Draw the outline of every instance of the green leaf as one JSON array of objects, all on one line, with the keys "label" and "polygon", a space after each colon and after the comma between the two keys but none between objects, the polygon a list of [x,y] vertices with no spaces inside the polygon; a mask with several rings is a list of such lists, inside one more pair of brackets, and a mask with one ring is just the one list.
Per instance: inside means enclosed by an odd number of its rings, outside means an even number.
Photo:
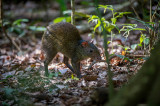
[{"label": "green leaf", "polygon": [[55,19],[54,19],[53,23],[58,23],[64,21],[66,19],[63,17],[59,17]]},{"label": "green leaf", "polygon": [[143,42],[145,45],[148,45],[150,40],[148,39],[150,38],[145,38]]},{"label": "green leaf", "polygon": [[70,14],[71,14],[72,10],[65,10],[64,12],[63,10],[63,15]]},{"label": "green leaf", "polygon": [[69,16],[67,17],[59,17],[55,19],[54,19],[53,23],[66,22],[71,22],[71,17]]},{"label": "green leaf", "polygon": [[108,41],[107,44],[110,44],[111,42],[112,41]]},{"label": "green leaf", "polygon": [[143,44],[139,44],[137,45],[141,47],[142,45]]},{"label": "green leaf", "polygon": [[115,27],[119,32],[120,34],[120,30],[117,25]]},{"label": "green leaf", "polygon": [[7,103],[2,101],[2,106],[9,106],[11,105]]},{"label": "green leaf", "polygon": [[122,59],[126,56],[120,55],[115,55]]},{"label": "green leaf", "polygon": [[[5,21],[4,23],[3,21],[3,26],[5,26],[11,24],[9,21]],[[0,26],[1,26],[1,25],[0,24]]]},{"label": "green leaf", "polygon": [[79,80],[79,78],[75,77],[72,73],[71,78],[71,79],[75,80]]},{"label": "green leaf", "polygon": [[26,19],[19,19],[15,21],[14,20],[13,25],[20,25],[21,22],[28,22],[30,20]]},{"label": "green leaf", "polygon": [[111,32],[113,28],[114,30],[115,26],[110,24],[107,28],[106,26],[106,30],[109,32]]},{"label": "green leaf", "polygon": [[88,23],[91,22],[91,21],[96,23],[97,25],[99,18],[99,17],[95,15],[94,15],[90,16],[90,18],[88,19]]},{"label": "green leaf", "polygon": [[149,28],[151,28],[153,30],[155,29],[150,25],[143,21],[135,18],[129,17],[127,18],[134,20],[135,20],[141,23]]},{"label": "green leaf", "polygon": [[144,37],[142,35],[140,38],[140,43],[141,45],[144,39]]},{"label": "green leaf", "polygon": [[14,76],[12,75],[8,75],[6,78],[6,79],[11,78]]},{"label": "green leaf", "polygon": [[13,32],[17,33],[15,34],[19,34],[23,33],[23,30],[17,27],[13,27]]},{"label": "green leaf", "polygon": [[[115,18],[121,18],[123,15],[126,15],[126,14],[131,14],[131,12],[116,12],[116,14],[114,14],[115,15],[118,14]],[[119,13],[119,14],[118,14]]]},{"label": "green leaf", "polygon": [[94,4],[94,3],[87,1],[81,1],[81,4],[87,6],[93,6]]},{"label": "green leaf", "polygon": [[131,44],[131,49],[135,50],[137,48],[138,44],[133,44],[132,46]]},{"label": "green leaf", "polygon": [[83,13],[79,12],[75,12],[75,15],[82,16],[80,17],[85,17],[89,18],[90,16],[90,15]]},{"label": "green leaf", "polygon": [[15,90],[11,88],[7,87],[3,88],[3,90],[4,90],[6,95],[8,96],[12,95],[12,94]]},{"label": "green leaf", "polygon": [[29,29],[33,31],[45,31],[47,29],[45,27],[39,26],[29,26]]},{"label": "green leaf", "polygon": [[143,57],[143,60],[148,60],[150,58],[148,57]]},{"label": "green leaf", "polygon": [[116,23],[117,19],[115,18],[111,18],[111,20],[113,23],[114,25]]},{"label": "green leaf", "polygon": [[101,24],[101,22],[99,20],[98,23],[94,28],[94,33],[95,31]]},{"label": "green leaf", "polygon": [[71,78],[72,79],[74,79],[74,75],[72,73]]},{"label": "green leaf", "polygon": [[124,47],[125,51],[127,51],[129,49],[131,49],[127,46]]},{"label": "green leaf", "polygon": [[26,33],[27,32],[23,30],[19,35],[19,37],[23,37]]},{"label": "green leaf", "polygon": [[38,26],[36,29],[36,31],[45,31],[47,29],[44,27]]},{"label": "green leaf", "polygon": [[148,24],[155,24],[155,22],[145,22]]},{"label": "green leaf", "polygon": [[112,5],[99,5],[99,8],[104,8],[104,14],[108,8],[110,10],[113,11],[114,10]]},{"label": "green leaf", "polygon": [[133,28],[133,30],[145,31],[147,31],[145,29],[141,28]]}]

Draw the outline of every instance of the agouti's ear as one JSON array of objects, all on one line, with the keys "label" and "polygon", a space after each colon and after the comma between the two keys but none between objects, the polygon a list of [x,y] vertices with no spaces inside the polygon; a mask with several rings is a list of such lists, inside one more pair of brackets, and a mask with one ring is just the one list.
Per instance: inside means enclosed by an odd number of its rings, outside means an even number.
[{"label": "agouti's ear", "polygon": [[86,41],[85,41],[81,43],[82,48],[83,47],[87,47],[88,46],[88,42]]}]

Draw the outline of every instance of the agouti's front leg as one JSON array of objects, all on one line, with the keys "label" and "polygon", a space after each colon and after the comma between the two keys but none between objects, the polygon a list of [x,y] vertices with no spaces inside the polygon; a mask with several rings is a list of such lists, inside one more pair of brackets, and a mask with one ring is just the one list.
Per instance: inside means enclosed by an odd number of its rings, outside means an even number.
[{"label": "agouti's front leg", "polygon": [[78,78],[82,78],[80,70],[80,62],[77,62],[77,61],[73,59],[72,61],[71,59],[71,61],[74,71],[76,74]]}]

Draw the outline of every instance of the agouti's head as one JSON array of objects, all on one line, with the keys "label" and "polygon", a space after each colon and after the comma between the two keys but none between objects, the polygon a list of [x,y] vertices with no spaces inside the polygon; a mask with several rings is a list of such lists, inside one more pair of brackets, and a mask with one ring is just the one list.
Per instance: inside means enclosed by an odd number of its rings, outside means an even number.
[{"label": "agouti's head", "polygon": [[84,41],[80,43],[82,44],[79,45],[79,49],[81,50],[79,50],[82,60],[87,58],[91,58],[95,60],[101,60],[100,52],[99,51],[97,47],[91,42]]}]

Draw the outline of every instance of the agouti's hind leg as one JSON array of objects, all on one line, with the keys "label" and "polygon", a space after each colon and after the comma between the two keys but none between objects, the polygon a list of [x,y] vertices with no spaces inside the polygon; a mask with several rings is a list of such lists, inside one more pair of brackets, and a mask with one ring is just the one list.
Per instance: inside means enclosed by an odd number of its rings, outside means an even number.
[{"label": "agouti's hind leg", "polygon": [[74,73],[74,71],[72,67],[69,63],[68,60],[69,62],[69,58],[65,56],[64,55],[64,60],[63,61],[66,66]]},{"label": "agouti's hind leg", "polygon": [[48,67],[49,63],[50,63],[57,53],[58,52],[53,51],[55,52],[51,51],[47,51],[49,52],[46,52],[46,57],[44,62],[45,76],[49,76]]}]

